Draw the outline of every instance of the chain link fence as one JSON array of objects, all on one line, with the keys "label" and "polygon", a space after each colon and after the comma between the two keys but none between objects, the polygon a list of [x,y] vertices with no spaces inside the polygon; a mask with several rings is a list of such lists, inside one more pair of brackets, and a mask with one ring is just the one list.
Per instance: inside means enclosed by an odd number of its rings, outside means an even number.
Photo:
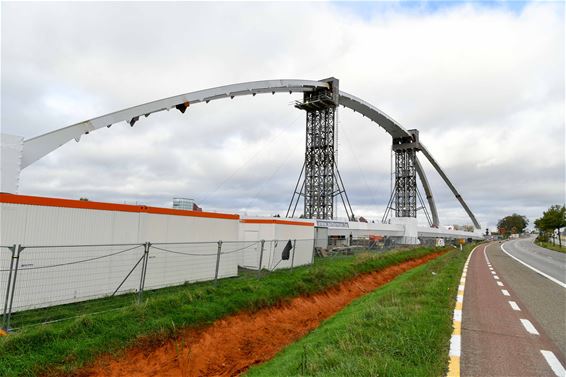
[{"label": "chain link fence", "polygon": [[16,245],[0,247],[0,291],[2,302],[2,328],[10,331],[25,327],[71,319],[86,314],[92,314],[111,311],[142,302],[145,293],[159,294],[159,289],[206,281],[217,283],[219,279],[241,276],[259,278],[279,269],[292,269],[296,267],[314,264],[316,259],[355,253],[368,250],[379,251],[391,249],[395,245],[363,239],[350,239],[345,243],[330,245],[326,248],[315,247],[313,239],[287,239],[278,240],[195,242],[82,245],[36,246]]}]

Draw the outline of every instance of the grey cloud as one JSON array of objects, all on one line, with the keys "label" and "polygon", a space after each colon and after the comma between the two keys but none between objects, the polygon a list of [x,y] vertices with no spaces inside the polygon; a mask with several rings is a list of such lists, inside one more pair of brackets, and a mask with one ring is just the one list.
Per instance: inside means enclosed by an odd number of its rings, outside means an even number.
[{"label": "grey cloud", "polygon": [[[418,128],[426,145],[447,172],[482,223],[489,226],[512,211],[534,218],[550,205],[564,201],[564,20],[562,4],[529,4],[519,11],[468,5],[454,6],[440,12],[418,12],[395,8],[367,17],[325,3],[180,3],[2,3],[2,132],[30,137],[105,113],[171,95],[236,82],[274,78],[321,78],[333,75],[341,79],[341,88],[374,104],[409,128]],[[290,104],[301,96],[281,94],[226,100],[191,106],[185,115],[173,110],[141,119],[133,129],[124,123],[83,136],[79,144],[71,142],[22,172],[21,192],[25,194],[70,197],[87,196],[97,200],[168,205],[173,196],[192,196],[208,209],[267,214],[284,214],[304,157],[304,115]],[[348,110],[339,109],[339,165],[355,211],[369,218],[380,219],[390,194],[390,137],[380,128]],[[429,165],[425,164],[444,224],[470,223],[462,209]]]}]

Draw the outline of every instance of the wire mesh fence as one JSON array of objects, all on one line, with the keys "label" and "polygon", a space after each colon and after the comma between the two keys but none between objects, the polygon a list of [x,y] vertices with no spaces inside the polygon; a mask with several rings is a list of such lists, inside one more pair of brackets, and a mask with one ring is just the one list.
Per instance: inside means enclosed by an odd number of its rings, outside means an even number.
[{"label": "wire mesh fence", "polygon": [[284,239],[279,240],[195,242],[87,245],[31,246],[22,245],[0,246],[0,290],[2,302],[2,328],[12,330],[39,324],[61,321],[83,315],[117,310],[141,302],[144,298],[144,292],[153,294],[162,288],[206,281],[216,282],[220,279],[241,276],[261,278],[276,270],[290,269],[315,263],[315,259],[355,253],[364,250],[382,251],[392,248],[366,239],[349,239],[345,244],[331,245],[323,250],[316,246],[313,239]]},{"label": "wire mesh fence", "polygon": [[[9,328],[13,319],[25,324],[35,322],[35,318],[41,317],[41,312],[37,309],[114,295],[135,292],[139,289],[139,274],[137,280],[132,276],[143,259],[144,244],[113,244],[105,245],[26,246],[16,245],[10,249],[11,254],[2,256],[1,270],[3,285],[6,291],[3,315],[3,327]],[[113,309],[118,302],[108,300],[108,307],[102,305],[101,310]],[[46,319],[54,320],[62,315],[58,314]],[[5,259],[10,257],[10,263]]]}]

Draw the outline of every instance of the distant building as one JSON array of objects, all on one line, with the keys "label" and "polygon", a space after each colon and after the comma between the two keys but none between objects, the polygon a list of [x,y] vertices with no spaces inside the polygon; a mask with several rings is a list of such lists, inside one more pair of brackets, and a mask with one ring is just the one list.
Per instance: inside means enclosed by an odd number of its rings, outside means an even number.
[{"label": "distant building", "polygon": [[202,211],[202,207],[201,209],[195,202],[194,199],[186,198],[173,198],[173,204],[172,208],[177,209],[183,210]]}]

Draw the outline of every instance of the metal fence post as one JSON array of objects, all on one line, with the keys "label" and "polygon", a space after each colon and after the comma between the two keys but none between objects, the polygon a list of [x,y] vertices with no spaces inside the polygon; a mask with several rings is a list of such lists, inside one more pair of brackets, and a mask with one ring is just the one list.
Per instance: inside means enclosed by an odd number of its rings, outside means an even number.
[{"label": "metal fence post", "polygon": [[296,238],[293,242],[293,247],[292,252],[293,250],[291,264],[291,269],[293,269],[294,265],[294,261],[296,249]]},{"label": "metal fence post", "polygon": [[8,309],[7,317],[5,325],[6,331],[8,328],[9,330],[12,311],[13,302],[16,284],[17,275],[19,263],[20,256],[21,252],[24,248],[19,244],[15,246],[15,263],[13,279],[10,296],[10,301]]},{"label": "metal fence post", "polygon": [[11,251],[10,268],[7,282],[7,286],[5,298],[3,310],[2,323],[2,328],[6,329],[7,330],[6,322],[7,318],[7,312],[11,285],[13,268],[15,257],[16,245],[14,244],[13,246],[8,249]]},{"label": "metal fence post", "polygon": [[219,269],[220,257],[221,255],[222,241],[218,241],[217,257],[216,262],[215,274],[214,283],[216,286],[218,277]]},{"label": "metal fence post", "polygon": [[316,246],[316,242],[317,241],[313,242],[313,245],[311,257],[311,265],[314,265],[315,258]]},{"label": "metal fence post", "polygon": [[257,273],[257,277],[259,280],[261,272],[262,268],[263,257],[265,240],[261,240],[261,248],[260,253],[259,264]]},{"label": "metal fence post", "polygon": [[143,297],[143,293],[145,284],[146,274],[148,261],[149,251],[151,245],[149,242],[145,242],[147,243],[144,243],[144,259],[142,265],[140,278],[140,282],[138,294],[138,303],[141,303]]}]

